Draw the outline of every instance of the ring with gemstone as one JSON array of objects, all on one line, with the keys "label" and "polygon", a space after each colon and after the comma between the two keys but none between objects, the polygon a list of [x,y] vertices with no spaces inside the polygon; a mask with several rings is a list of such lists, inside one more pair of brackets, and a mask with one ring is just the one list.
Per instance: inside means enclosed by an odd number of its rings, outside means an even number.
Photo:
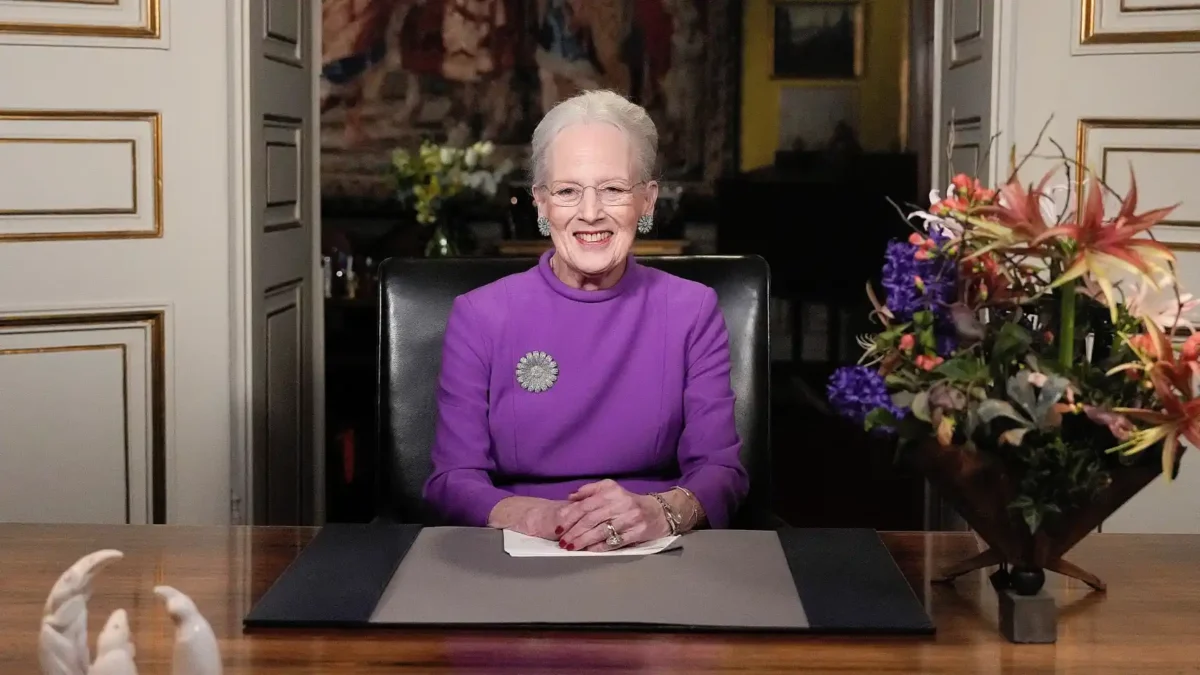
[{"label": "ring with gemstone", "polygon": [[609,520],[605,525],[609,533],[606,543],[610,546],[615,547],[620,547],[623,543],[623,539],[620,534],[615,528]]}]

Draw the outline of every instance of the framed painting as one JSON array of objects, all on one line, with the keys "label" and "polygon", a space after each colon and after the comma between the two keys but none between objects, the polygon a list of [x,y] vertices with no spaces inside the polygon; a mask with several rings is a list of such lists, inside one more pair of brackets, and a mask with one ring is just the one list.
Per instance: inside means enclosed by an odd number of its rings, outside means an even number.
[{"label": "framed painting", "polygon": [[774,32],[773,75],[775,79],[827,80],[854,80],[862,77],[864,68],[865,14],[864,0],[777,0],[774,4]]}]

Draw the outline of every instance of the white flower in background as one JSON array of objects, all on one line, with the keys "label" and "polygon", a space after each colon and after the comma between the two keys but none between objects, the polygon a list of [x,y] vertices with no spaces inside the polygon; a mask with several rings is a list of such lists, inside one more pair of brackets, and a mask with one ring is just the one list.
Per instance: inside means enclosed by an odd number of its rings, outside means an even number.
[{"label": "white flower in background", "polygon": [[1176,298],[1176,288],[1167,280],[1159,280],[1158,285],[1164,289],[1159,291],[1154,298],[1149,297],[1152,285],[1144,282],[1137,285],[1125,302],[1126,309],[1134,316],[1151,319],[1165,331],[1169,331],[1173,328],[1181,328],[1191,332],[1196,332],[1196,317],[1188,315],[1200,306],[1200,299],[1196,299],[1193,294],[1180,291]]},{"label": "white flower in background", "polygon": [[480,157],[479,153],[475,146],[472,146],[465,151],[464,158],[464,163],[467,169],[474,169],[478,164]]},{"label": "white flower in background", "polygon": [[[963,232],[963,225],[951,217],[935,215],[927,211],[918,210],[909,215],[909,219],[916,217],[924,221],[925,230],[931,235],[936,234],[955,238]],[[932,189],[929,194],[930,206],[936,205],[943,200],[938,190]],[[947,189],[947,194],[953,194],[954,187],[952,183]]]},{"label": "white flower in background", "polygon": [[440,151],[440,160],[442,164],[447,165],[451,164],[454,160],[454,153],[453,149],[449,148],[442,148]]}]

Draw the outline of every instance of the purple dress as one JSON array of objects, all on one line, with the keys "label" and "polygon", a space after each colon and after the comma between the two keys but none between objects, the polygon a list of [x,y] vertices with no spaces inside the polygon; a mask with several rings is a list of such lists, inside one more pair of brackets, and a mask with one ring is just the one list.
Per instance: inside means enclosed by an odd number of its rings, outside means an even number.
[{"label": "purple dress", "polygon": [[[561,500],[581,485],[610,477],[631,492],[645,494],[679,485],[690,489],[702,504],[710,527],[725,528],[748,491],[748,476],[738,457],[740,442],[735,425],[727,331],[715,292],[707,286],[638,264],[631,255],[623,277],[611,288],[591,292],[572,288],[553,275],[547,251],[534,268],[498,280],[455,298],[446,329],[437,394],[438,414],[432,453],[433,472],[425,485],[424,497],[449,525],[485,526],[491,509],[503,498],[518,495]],[[557,365],[557,375],[546,390],[528,389],[518,379],[518,365],[524,355],[541,351]]]}]

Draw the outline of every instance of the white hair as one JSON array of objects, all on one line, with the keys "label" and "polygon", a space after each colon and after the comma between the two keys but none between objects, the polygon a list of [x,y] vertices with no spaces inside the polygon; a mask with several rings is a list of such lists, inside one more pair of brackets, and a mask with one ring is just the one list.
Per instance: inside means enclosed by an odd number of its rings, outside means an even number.
[{"label": "white hair", "polygon": [[609,90],[590,90],[562,101],[547,112],[534,131],[532,139],[532,178],[535,185],[543,183],[546,178],[548,148],[559,133],[570,125],[584,123],[608,123],[620,129],[629,140],[634,150],[636,167],[640,180],[649,181],[657,159],[658,133],[655,125],[644,108]]}]

